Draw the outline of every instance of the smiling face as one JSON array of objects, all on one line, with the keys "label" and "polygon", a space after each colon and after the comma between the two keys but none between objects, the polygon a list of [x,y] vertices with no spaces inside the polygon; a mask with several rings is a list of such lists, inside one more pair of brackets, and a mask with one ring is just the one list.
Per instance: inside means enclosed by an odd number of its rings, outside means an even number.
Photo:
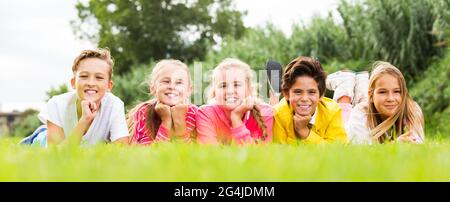
[{"label": "smiling face", "polygon": [[402,94],[399,82],[397,78],[389,74],[384,74],[378,78],[375,82],[374,88],[369,94],[374,105],[377,111],[380,115],[383,120],[395,114],[399,108],[402,101]]},{"label": "smiling face", "polygon": [[159,71],[156,79],[150,88],[153,95],[155,95],[156,99],[160,102],[167,105],[172,106],[185,102],[190,94],[192,90],[192,88],[189,81],[189,77],[188,72],[179,66],[175,65],[168,65],[163,68]]},{"label": "smiling face", "polygon": [[314,113],[321,96],[318,87],[318,83],[312,78],[308,76],[301,76],[296,78],[294,83],[288,91],[283,94],[289,102],[295,113],[302,116],[311,115]]},{"label": "smiling face", "polygon": [[218,71],[214,77],[214,82],[213,86],[214,90],[213,96],[217,103],[217,104],[222,105],[225,109],[230,111],[234,109],[241,104],[244,99],[251,94],[249,85],[247,80],[246,73],[244,70],[236,68],[231,68],[224,70]]},{"label": "smiling face", "polygon": [[86,58],[79,62],[77,70],[74,74],[74,78],[71,79],[71,85],[77,92],[79,100],[87,100],[95,102],[99,105],[102,99],[106,92],[111,90],[113,85],[111,80],[109,76],[111,69],[110,65],[105,61],[101,59],[95,58]]}]

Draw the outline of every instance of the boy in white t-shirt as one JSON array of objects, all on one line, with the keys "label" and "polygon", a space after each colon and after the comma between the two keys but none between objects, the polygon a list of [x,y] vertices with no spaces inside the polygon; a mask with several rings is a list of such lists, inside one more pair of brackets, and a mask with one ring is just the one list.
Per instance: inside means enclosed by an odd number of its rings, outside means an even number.
[{"label": "boy in white t-shirt", "polygon": [[124,112],[124,103],[110,92],[113,86],[112,75],[114,62],[108,49],[97,49],[95,50],[84,50],[74,61],[72,69],[74,75],[71,81],[71,85],[74,91],[52,97],[48,102],[46,108],[39,113],[38,117],[47,126],[38,128],[32,135],[21,141],[22,144],[39,144],[44,147],[48,144],[57,145],[55,144],[66,143],[88,145],[93,145],[101,142],[112,143],[110,142],[128,144],[128,139],[129,135]]}]

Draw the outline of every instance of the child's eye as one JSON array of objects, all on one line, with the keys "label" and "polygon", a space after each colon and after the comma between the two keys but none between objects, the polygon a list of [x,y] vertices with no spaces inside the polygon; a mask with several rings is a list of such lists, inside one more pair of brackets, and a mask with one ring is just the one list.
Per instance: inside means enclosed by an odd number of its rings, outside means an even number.
[{"label": "child's eye", "polygon": [[220,83],[219,88],[225,88],[226,86],[226,84],[224,83],[222,84],[221,85]]},{"label": "child's eye", "polygon": [[83,78],[87,78],[89,76],[85,75],[81,75],[78,77]]},{"label": "child's eye", "polygon": [[393,91],[396,93],[400,94],[402,92],[398,90],[399,91]]},{"label": "child's eye", "polygon": [[236,87],[240,87],[242,85],[238,83],[235,83],[234,86]]},{"label": "child's eye", "polygon": [[316,94],[316,91],[310,91],[308,92],[311,96],[312,95]]},{"label": "child's eye", "polygon": [[169,82],[169,80],[162,80],[161,82],[165,84],[168,84]]},{"label": "child's eye", "polygon": [[177,81],[176,83],[177,85],[181,85],[185,83],[181,81]]},{"label": "child's eye", "polygon": [[101,80],[105,79],[102,77],[96,77],[97,79]]}]

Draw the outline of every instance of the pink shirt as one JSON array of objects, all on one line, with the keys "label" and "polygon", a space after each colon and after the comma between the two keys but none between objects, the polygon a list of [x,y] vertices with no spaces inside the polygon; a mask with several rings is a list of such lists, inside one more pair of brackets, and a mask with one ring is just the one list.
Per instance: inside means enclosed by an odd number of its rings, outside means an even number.
[{"label": "pink shirt", "polygon": [[[262,139],[263,135],[262,129],[258,125],[254,117],[253,117],[250,112],[248,118],[246,113],[242,119],[244,124],[236,128],[233,129],[231,121],[221,106],[214,104],[201,106],[196,113],[197,140],[199,143],[212,144],[224,143],[228,144],[235,141],[237,144],[252,143]],[[267,137],[264,142],[270,142],[272,138],[273,114],[273,110],[271,106],[266,104],[258,104],[261,114],[267,128]]]},{"label": "pink shirt", "polygon": [[[136,122],[135,130],[132,138],[132,142],[144,145],[149,145],[154,142],[166,141],[170,140],[169,130],[165,126],[161,124],[154,139],[152,138],[146,126],[146,117],[149,106],[147,103],[139,108],[135,115],[134,119]],[[197,110],[197,106],[193,105],[188,105],[188,111],[186,117],[186,125],[187,129],[183,137],[186,142],[191,142],[191,135],[195,128],[195,114]]]}]

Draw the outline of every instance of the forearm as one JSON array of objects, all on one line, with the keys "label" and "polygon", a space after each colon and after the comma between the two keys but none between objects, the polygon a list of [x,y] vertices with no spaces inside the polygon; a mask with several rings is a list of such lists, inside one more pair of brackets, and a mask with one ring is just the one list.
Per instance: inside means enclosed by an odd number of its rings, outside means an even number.
[{"label": "forearm", "polygon": [[80,120],[76,126],[69,135],[68,138],[63,141],[63,144],[78,145],[79,145],[83,137],[89,128],[89,127],[92,122],[93,121],[91,121],[80,119]]},{"label": "forearm", "polygon": [[187,125],[185,121],[174,121],[173,124],[173,137],[178,138],[186,139],[187,134],[188,136],[187,129]]}]

